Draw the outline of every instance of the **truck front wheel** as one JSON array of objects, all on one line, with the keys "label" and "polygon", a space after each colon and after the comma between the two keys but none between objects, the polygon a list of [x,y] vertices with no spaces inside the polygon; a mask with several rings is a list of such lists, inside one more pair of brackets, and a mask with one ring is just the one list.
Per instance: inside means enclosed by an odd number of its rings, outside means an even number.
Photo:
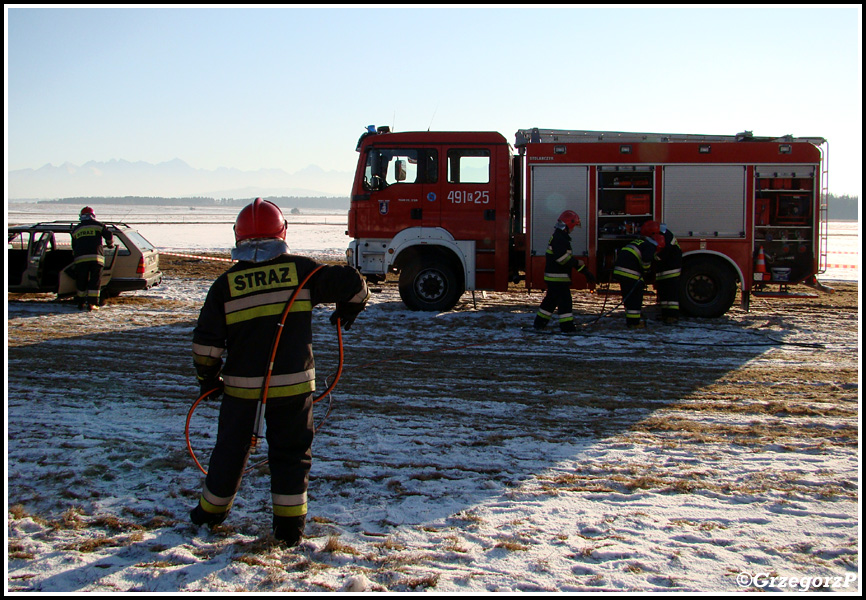
[{"label": "truck front wheel", "polygon": [[735,300],[737,289],[737,277],[732,268],[725,265],[716,260],[694,260],[686,263],[681,272],[679,287],[679,300],[681,312],[689,316],[711,318],[719,317],[728,311]]},{"label": "truck front wheel", "polygon": [[408,308],[412,310],[431,311],[441,312],[449,310],[454,307],[463,293],[459,278],[451,265],[444,261],[429,257],[417,260],[401,269],[399,280],[399,290],[401,298]]}]

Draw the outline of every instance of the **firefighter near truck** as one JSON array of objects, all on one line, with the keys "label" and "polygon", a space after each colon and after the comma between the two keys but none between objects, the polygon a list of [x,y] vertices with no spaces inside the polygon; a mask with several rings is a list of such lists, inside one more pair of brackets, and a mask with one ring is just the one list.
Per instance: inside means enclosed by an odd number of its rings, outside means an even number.
[{"label": "firefighter near truck", "polygon": [[[611,280],[617,251],[638,235],[644,222],[659,221],[675,232],[684,255],[679,283],[679,309],[688,317],[719,317],[731,308],[740,290],[742,306],[747,310],[752,295],[803,296],[789,288],[800,283],[823,289],[816,277],[826,268],[826,140],[818,137],[759,137],[747,132],[729,136],[528,129],[516,131],[514,148],[497,132],[397,132],[370,126],[358,142],[359,159],[352,190],[348,222],[348,262],[373,282],[384,280],[389,273],[398,273],[400,297],[410,310],[445,311],[452,309],[466,291],[503,291],[523,280],[528,290],[545,290],[544,265],[550,230],[564,210],[576,211],[583,225],[572,232],[572,248],[602,284]],[[590,289],[595,285],[574,272],[571,289]]]}]

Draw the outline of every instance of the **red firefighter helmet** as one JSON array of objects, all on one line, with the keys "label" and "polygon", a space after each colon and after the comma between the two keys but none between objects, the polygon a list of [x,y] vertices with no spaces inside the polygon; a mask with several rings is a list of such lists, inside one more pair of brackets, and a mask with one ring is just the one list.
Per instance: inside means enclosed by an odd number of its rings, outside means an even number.
[{"label": "red firefighter helmet", "polygon": [[93,209],[89,206],[85,206],[85,207],[81,209],[79,216],[80,218],[85,216],[86,215],[90,217],[94,217],[95,213]]},{"label": "red firefighter helmet", "polygon": [[656,245],[656,253],[660,252],[664,248],[666,244],[664,235],[660,233],[656,233],[650,236]]},{"label": "red firefighter helmet", "polygon": [[578,214],[571,210],[566,210],[558,217],[558,221],[562,222],[567,228],[569,232],[575,227],[581,227],[581,222]]},{"label": "red firefighter helmet", "polygon": [[285,240],[287,224],[281,211],[276,205],[271,202],[256,197],[255,201],[243,208],[239,214],[234,227],[236,243],[249,239],[264,238],[275,238]]},{"label": "red firefighter helmet", "polygon": [[661,232],[660,225],[657,221],[650,220],[643,223],[640,230],[640,235],[647,237],[653,237]]}]

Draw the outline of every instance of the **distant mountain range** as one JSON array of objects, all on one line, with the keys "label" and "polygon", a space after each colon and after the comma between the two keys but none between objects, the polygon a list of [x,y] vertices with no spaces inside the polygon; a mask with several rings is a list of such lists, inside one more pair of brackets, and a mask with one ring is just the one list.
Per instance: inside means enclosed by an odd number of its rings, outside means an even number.
[{"label": "distant mountain range", "polygon": [[243,198],[273,196],[309,196],[348,197],[353,176],[352,172],[326,171],[313,164],[293,174],[279,169],[265,169],[246,171],[230,168],[221,168],[214,170],[196,169],[179,159],[157,164],[116,160],[104,162],[90,161],[80,166],[68,163],[58,166],[48,164],[38,169],[23,169],[8,171],[8,198],[13,200],[34,199],[52,199],[77,196],[91,197],[106,196],[157,196],[166,197],[205,196],[217,198]]}]

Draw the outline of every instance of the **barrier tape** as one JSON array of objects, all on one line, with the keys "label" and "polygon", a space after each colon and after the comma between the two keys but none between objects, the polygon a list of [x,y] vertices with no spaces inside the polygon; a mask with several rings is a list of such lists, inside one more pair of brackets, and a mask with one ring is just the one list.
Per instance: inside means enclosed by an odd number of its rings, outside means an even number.
[{"label": "barrier tape", "polygon": [[165,252],[160,250],[161,255],[171,256],[187,258],[194,258],[199,259],[233,263],[237,261],[231,259],[227,259],[210,256],[201,255],[183,254]]},{"label": "barrier tape", "polygon": [[825,268],[843,269],[856,269],[860,267],[857,265],[853,265],[833,264],[829,264],[825,266],[827,267]]}]

